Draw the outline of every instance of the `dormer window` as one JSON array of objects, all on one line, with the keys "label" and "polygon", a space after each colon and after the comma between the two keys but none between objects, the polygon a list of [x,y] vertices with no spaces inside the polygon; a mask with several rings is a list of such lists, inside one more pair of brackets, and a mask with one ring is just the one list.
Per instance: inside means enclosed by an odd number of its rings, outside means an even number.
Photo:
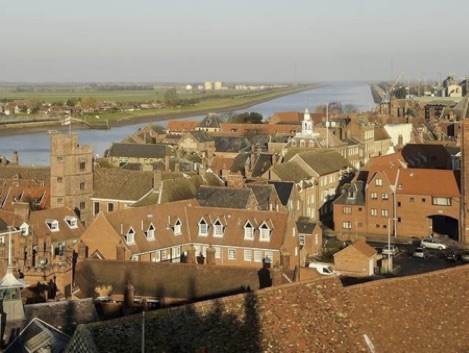
[{"label": "dormer window", "polygon": [[52,232],[56,232],[59,231],[59,224],[57,220],[46,219],[46,223],[49,228]]},{"label": "dormer window", "polygon": [[127,244],[134,244],[135,242],[135,232],[133,228],[131,226],[124,236],[125,240]]},{"label": "dormer window", "polygon": [[180,235],[183,233],[181,232],[182,224],[181,222],[178,218],[174,225],[173,229],[174,235]]},{"label": "dormer window", "polygon": [[19,229],[20,229],[22,237],[23,236],[28,236],[29,234],[29,225],[27,223],[23,223],[20,227]]},{"label": "dormer window", "polygon": [[213,225],[214,227],[213,236],[216,237],[223,237],[224,233],[224,227],[222,223],[218,218]]},{"label": "dormer window", "polygon": [[250,222],[248,220],[244,226],[244,238],[247,240],[254,240],[254,228]]},{"label": "dormer window", "polygon": [[202,218],[199,222],[198,227],[199,225],[199,236],[208,236],[208,231],[209,227],[206,221]]},{"label": "dormer window", "polygon": [[151,223],[148,228],[146,232],[145,231],[146,239],[149,240],[155,240],[155,228],[153,224]]},{"label": "dormer window", "polygon": [[260,241],[270,241],[270,238],[271,230],[268,225],[264,222],[263,222],[259,228],[260,236]]},{"label": "dormer window", "polygon": [[78,228],[78,222],[76,217],[68,216],[67,215],[64,219],[65,221],[71,229],[75,229]]}]

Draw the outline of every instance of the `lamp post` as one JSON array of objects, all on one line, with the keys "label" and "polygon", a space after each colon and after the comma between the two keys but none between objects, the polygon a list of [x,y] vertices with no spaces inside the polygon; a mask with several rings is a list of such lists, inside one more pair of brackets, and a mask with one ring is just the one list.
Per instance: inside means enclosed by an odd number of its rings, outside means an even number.
[{"label": "lamp post", "polygon": [[328,120],[329,110],[328,108],[330,103],[328,102],[326,105],[326,148],[329,148],[329,143],[328,132],[329,122]]}]

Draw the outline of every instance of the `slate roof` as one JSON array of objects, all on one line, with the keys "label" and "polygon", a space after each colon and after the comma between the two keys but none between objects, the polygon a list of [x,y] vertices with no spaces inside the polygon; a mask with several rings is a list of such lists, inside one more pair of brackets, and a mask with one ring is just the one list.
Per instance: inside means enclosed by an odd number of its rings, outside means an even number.
[{"label": "slate roof", "polygon": [[406,144],[402,150],[401,153],[403,157],[408,163],[410,167],[417,168],[446,169],[451,169],[451,165],[449,152],[443,145],[427,144]]},{"label": "slate roof", "polygon": [[248,183],[245,187],[252,189],[253,192],[255,196],[259,206],[259,209],[264,210],[269,210],[272,194],[276,194],[276,191],[274,185]]},{"label": "slate roof", "polygon": [[275,164],[272,169],[275,174],[283,181],[292,181],[297,183],[305,178],[310,179],[313,177],[312,173],[307,172],[300,166],[298,162],[294,161],[290,161],[288,162],[279,164]]},{"label": "slate roof", "polygon": [[11,179],[15,178],[27,180],[43,180],[49,182],[50,180],[50,167],[22,167],[13,165],[9,165],[0,167],[0,179]]},{"label": "slate roof", "polygon": [[297,220],[296,225],[297,229],[300,234],[313,234],[313,232],[317,225],[318,224],[314,222],[310,222],[308,218],[302,217]]},{"label": "slate roof", "polygon": [[191,131],[190,134],[199,142],[207,142],[214,141],[214,140],[210,134],[209,134],[205,131]]},{"label": "slate roof", "polygon": [[[352,184],[347,184],[343,185],[342,190],[343,190],[340,196],[333,202],[334,204],[349,205],[365,205],[365,182],[358,180],[351,183]],[[354,197],[349,197],[349,192],[354,194]]]},{"label": "slate roof", "polygon": [[258,269],[253,269],[237,267],[196,265],[181,263],[170,263],[138,262],[86,259],[77,263],[76,276],[76,282],[80,289],[80,295],[84,297],[96,297],[95,287],[99,285],[112,285],[112,295],[124,295],[125,287],[129,281],[134,287],[136,296],[159,298],[164,297],[195,300],[218,297],[241,292],[241,288],[250,288],[254,290],[260,288]]},{"label": "slate roof", "polygon": [[201,206],[211,207],[226,208],[234,208],[245,209],[248,205],[249,200],[254,196],[253,191],[249,188],[240,189],[227,187],[215,187],[201,186],[197,194],[197,199]]},{"label": "slate roof", "polygon": [[215,148],[217,152],[239,152],[246,149],[250,148],[251,144],[245,137],[241,136],[214,136],[215,144]]},{"label": "slate roof", "polygon": [[282,204],[282,205],[287,206],[288,204],[289,199],[291,198],[294,186],[294,182],[282,181],[268,181],[268,183],[274,186]]},{"label": "slate roof", "polygon": [[222,120],[217,114],[209,113],[197,126],[197,127],[202,129],[205,128],[220,128],[220,123],[221,125]]},{"label": "slate roof", "polygon": [[132,171],[117,169],[119,168],[97,168],[94,173],[94,191],[93,198],[97,198],[115,200],[123,200],[136,201],[149,192],[153,187],[153,172]]},{"label": "slate roof", "polygon": [[320,176],[325,175],[349,168],[353,168],[352,167],[349,162],[341,155],[337,152],[333,150],[323,149],[316,150],[300,153],[292,159],[296,158],[300,158],[312,169]]},{"label": "slate roof", "polygon": [[256,155],[256,159],[254,165],[254,166],[251,172],[252,177],[259,177],[265,174],[272,166],[272,154],[268,153],[261,153]]},{"label": "slate roof", "polygon": [[111,157],[148,158],[163,158],[167,155],[171,154],[172,150],[171,145],[161,144],[135,144],[113,143],[110,149],[106,151],[106,156]]}]

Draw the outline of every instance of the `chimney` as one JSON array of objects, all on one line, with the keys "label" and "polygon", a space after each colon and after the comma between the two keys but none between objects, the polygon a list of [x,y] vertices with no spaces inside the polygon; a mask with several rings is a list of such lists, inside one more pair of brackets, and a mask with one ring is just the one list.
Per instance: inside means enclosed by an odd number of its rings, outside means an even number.
[{"label": "chimney", "polygon": [[282,268],[277,262],[270,270],[271,279],[272,283],[272,286],[277,286],[282,284],[282,275],[283,273]]},{"label": "chimney", "polygon": [[282,251],[280,255],[280,265],[283,269],[288,270],[290,270],[290,255],[288,252],[284,251]]},{"label": "chimney", "polygon": [[207,265],[215,265],[215,256],[216,250],[210,245],[208,249],[207,247],[206,254],[206,261]]},{"label": "chimney", "polygon": [[157,190],[160,189],[160,188],[162,184],[162,172],[160,171],[155,171],[153,175],[153,188]]},{"label": "chimney", "polygon": [[165,157],[165,171],[168,172],[170,171],[170,157],[171,156],[167,155]]},{"label": "chimney", "polygon": [[192,244],[187,248],[186,253],[187,251],[186,263],[192,264],[196,264],[197,263],[196,258],[196,250],[195,248]]},{"label": "chimney", "polygon": [[118,245],[116,247],[116,260],[121,261],[125,261],[125,246],[121,240]]},{"label": "chimney", "polygon": [[180,172],[180,164],[178,160],[175,164],[175,172],[178,173]]},{"label": "chimney", "polygon": [[133,307],[134,303],[135,289],[133,285],[129,281],[126,286],[125,291],[125,295],[124,302],[126,307]]},{"label": "chimney", "polygon": [[30,208],[28,203],[26,202],[14,202],[13,204],[14,210],[14,214],[20,217],[22,221],[28,221],[30,212]]},{"label": "chimney", "polygon": [[88,257],[88,248],[82,240],[80,240],[78,246],[78,257],[79,259],[83,259]]},{"label": "chimney", "polygon": [[17,151],[14,151],[13,154],[12,158],[12,162],[11,163],[15,165],[19,165],[19,156]]}]

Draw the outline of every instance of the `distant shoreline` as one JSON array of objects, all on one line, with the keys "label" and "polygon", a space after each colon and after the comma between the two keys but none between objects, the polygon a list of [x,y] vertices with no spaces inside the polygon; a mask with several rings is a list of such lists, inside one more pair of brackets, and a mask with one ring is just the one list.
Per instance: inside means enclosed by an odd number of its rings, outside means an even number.
[{"label": "distant shoreline", "polygon": [[[166,121],[174,119],[180,119],[198,115],[206,115],[209,113],[219,113],[230,112],[238,110],[247,109],[255,105],[300,92],[312,90],[322,87],[325,84],[319,84],[314,87],[310,87],[291,93],[286,93],[280,94],[267,98],[255,100],[247,103],[235,105],[226,108],[210,110],[194,111],[168,113],[163,116],[155,115],[146,115],[131,117],[114,121],[109,121],[109,128],[126,126],[138,124]],[[5,126],[0,125],[0,137],[12,135],[23,135],[56,130],[61,131],[65,131],[67,128],[58,122],[45,122],[41,123],[29,123]],[[81,123],[72,123],[72,125],[74,130],[86,129],[92,129],[88,126]]]}]

